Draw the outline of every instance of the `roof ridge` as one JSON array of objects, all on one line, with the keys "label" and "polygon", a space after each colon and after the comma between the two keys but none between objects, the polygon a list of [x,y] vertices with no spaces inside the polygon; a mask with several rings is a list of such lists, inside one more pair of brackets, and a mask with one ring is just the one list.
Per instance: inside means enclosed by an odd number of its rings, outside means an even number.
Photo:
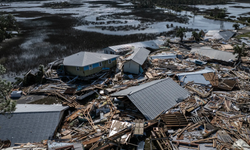
[{"label": "roof ridge", "polygon": [[[164,79],[160,79],[158,82],[155,83],[156,83],[136,91],[136,92],[132,92],[132,93],[131,92],[128,94],[128,97],[129,95],[139,92],[140,91],[148,88],[151,87],[152,85],[155,85],[158,84],[168,79],[171,79],[168,77]],[[150,83],[150,82],[147,82],[147,83]],[[152,83],[153,81],[151,81]],[[144,84],[146,84],[145,82]],[[157,80],[154,80],[157,81]],[[130,94],[131,93],[131,94]]]}]

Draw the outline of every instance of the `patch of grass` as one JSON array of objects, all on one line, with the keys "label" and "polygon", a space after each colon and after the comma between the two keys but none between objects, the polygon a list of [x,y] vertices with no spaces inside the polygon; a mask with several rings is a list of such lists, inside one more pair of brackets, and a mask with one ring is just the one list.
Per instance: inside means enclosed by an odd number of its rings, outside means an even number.
[{"label": "patch of grass", "polygon": [[225,21],[239,23],[244,25],[248,25],[249,27],[250,24],[250,23],[249,23],[242,21],[237,20],[233,20],[229,18],[217,18],[210,16],[206,15],[202,15],[205,17],[203,18],[215,20]]},{"label": "patch of grass", "polygon": [[236,38],[239,39],[243,37],[247,37],[250,38],[250,32],[245,33],[240,35],[237,35]]},{"label": "patch of grass", "polygon": [[57,104],[61,104],[62,102],[62,100],[55,98],[57,97],[51,96],[50,96],[46,97],[46,98],[35,101],[34,101],[28,104],[55,104],[53,103]]}]

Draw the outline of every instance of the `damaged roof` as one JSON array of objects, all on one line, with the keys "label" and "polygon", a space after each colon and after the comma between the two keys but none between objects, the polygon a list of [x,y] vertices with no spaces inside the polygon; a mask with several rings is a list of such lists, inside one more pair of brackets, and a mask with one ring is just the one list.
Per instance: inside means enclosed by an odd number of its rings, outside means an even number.
[{"label": "damaged roof", "polygon": [[197,53],[203,56],[209,57],[210,59],[221,60],[227,62],[229,62],[235,60],[237,55],[235,55],[232,53],[224,51],[216,50],[215,50],[210,47],[208,47],[204,46],[206,47],[194,48],[191,50],[191,53]]},{"label": "damaged roof", "polygon": [[211,83],[204,78],[203,74],[211,72],[214,72],[214,70],[210,68],[206,67],[205,69],[198,71],[194,72],[190,72],[184,73],[176,74],[181,82],[187,83],[190,82],[194,81],[194,83],[198,83],[208,85]]},{"label": "damaged roof", "polygon": [[133,53],[127,58],[125,59],[128,60],[132,60],[137,63],[141,65],[142,65],[147,58],[149,53],[150,53],[150,51],[144,48],[138,48],[136,49],[135,49]]},{"label": "damaged roof", "polygon": [[217,30],[209,30],[205,35],[204,39],[206,40],[209,39],[222,39],[227,41],[236,34],[234,33],[236,32],[230,31],[226,31],[228,30],[223,31]]},{"label": "damaged roof", "polygon": [[189,92],[181,87],[174,81],[170,78],[166,78],[166,79],[157,80],[153,81],[126,89],[115,93],[110,96],[127,96],[132,102],[141,112],[145,117],[147,120],[151,120],[158,116],[162,112],[167,110],[177,104],[177,101],[182,100],[188,97],[189,93]]},{"label": "damaged roof", "polygon": [[10,118],[7,117],[9,116],[0,115],[0,128],[1,126],[0,133],[0,139],[3,140],[9,139],[13,145],[16,143],[39,142],[46,139],[52,138],[58,126],[63,114],[63,111],[68,108],[68,106],[56,105],[44,105],[22,104],[17,104],[17,110],[11,114]]},{"label": "damaged roof", "polygon": [[130,48],[134,47],[132,48],[142,48],[140,47],[145,48],[156,50],[161,48],[153,41],[144,41],[142,42],[138,42],[126,44],[111,46],[109,46],[109,48],[115,51],[119,51],[121,49],[130,47]]},{"label": "damaged roof", "polygon": [[111,59],[119,57],[118,55],[106,54],[99,53],[85,52],[79,52],[77,53],[64,58],[63,65],[68,66],[76,66],[81,67],[86,66],[100,62]]}]

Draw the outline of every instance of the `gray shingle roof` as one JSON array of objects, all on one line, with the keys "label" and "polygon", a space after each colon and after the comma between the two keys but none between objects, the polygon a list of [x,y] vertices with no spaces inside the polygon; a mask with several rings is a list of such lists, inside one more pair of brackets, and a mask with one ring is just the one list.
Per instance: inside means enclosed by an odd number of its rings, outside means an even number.
[{"label": "gray shingle roof", "polygon": [[[9,116],[0,115],[0,139],[3,140],[9,139],[11,141],[12,145],[12,146],[16,143],[38,142],[42,140],[48,139],[53,136],[54,133],[61,119],[63,111],[66,108],[61,106],[61,109],[56,108],[55,110],[45,111],[40,111],[35,112],[31,110],[31,112],[27,112],[28,110],[27,108],[25,113],[22,109],[22,111],[18,111],[13,113],[11,118],[6,118]],[[45,107],[49,107],[52,105],[41,105]]]},{"label": "gray shingle roof", "polygon": [[158,116],[162,112],[167,110],[176,105],[178,100],[187,98],[189,94],[188,91],[179,86],[177,83],[170,78],[166,78],[166,79],[157,80],[153,81],[126,89],[115,93],[110,96],[127,96],[132,102],[141,112],[145,117],[147,120],[151,120]]},{"label": "gray shingle roof", "polygon": [[63,65],[68,66],[76,66],[81,67],[86,66],[100,62],[114,58],[120,57],[118,55],[106,54],[98,53],[84,52],[80,52],[75,54],[74,54],[64,58]]},{"label": "gray shingle roof", "polygon": [[142,65],[147,58],[149,53],[150,53],[150,51],[144,48],[139,48],[135,49],[131,56],[130,56],[125,60],[132,60],[137,63],[141,65]]},{"label": "gray shingle roof", "polygon": [[217,50],[215,50],[210,47],[203,47],[199,48],[193,48],[191,51],[191,53],[197,53],[203,56],[206,56],[212,59],[220,60],[228,62],[232,60],[235,60],[237,55],[234,55],[233,53]]}]

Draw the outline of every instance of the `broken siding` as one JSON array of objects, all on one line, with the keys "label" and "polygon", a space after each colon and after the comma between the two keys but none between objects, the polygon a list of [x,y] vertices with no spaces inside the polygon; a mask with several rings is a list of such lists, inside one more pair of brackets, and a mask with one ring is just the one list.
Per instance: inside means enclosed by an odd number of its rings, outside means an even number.
[{"label": "broken siding", "polygon": [[124,63],[124,72],[136,74],[139,74],[139,69],[140,65],[137,63],[131,60],[132,61],[128,61]]}]

